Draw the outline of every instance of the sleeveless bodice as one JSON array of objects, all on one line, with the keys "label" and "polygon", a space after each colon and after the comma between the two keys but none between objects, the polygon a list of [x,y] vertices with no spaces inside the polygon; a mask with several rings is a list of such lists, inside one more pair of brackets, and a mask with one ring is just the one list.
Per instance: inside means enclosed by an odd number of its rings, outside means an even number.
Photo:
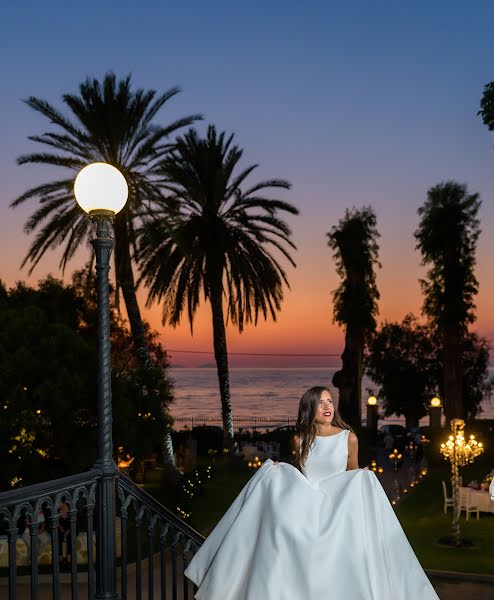
[{"label": "sleeveless bodice", "polygon": [[344,430],[336,434],[329,436],[316,436],[313,446],[310,450],[304,465],[301,469],[303,473],[312,484],[315,484],[322,480],[342,472],[346,471],[348,459],[348,440],[349,430]]}]

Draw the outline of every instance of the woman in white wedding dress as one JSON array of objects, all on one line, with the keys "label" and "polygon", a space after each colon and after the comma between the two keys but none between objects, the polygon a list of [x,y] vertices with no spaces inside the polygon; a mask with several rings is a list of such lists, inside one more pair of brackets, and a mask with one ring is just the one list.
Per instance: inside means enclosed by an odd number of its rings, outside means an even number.
[{"label": "woman in white wedding dress", "polygon": [[267,460],[245,486],[191,561],[185,573],[198,587],[196,600],[438,600],[437,596],[413,552],[385,493],[374,472],[358,468],[358,439],[335,411],[329,390],[323,387],[313,387],[305,393],[300,403],[295,440],[296,466]]}]

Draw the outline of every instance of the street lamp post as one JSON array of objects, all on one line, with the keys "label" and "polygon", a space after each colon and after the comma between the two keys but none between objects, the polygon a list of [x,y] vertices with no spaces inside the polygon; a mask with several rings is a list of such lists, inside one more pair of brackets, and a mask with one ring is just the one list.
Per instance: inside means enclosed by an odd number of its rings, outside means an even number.
[{"label": "street lamp post", "polygon": [[366,426],[369,431],[371,431],[374,436],[377,434],[378,417],[378,411],[379,407],[377,398],[371,394],[367,401],[367,419]]},{"label": "street lamp post", "polygon": [[433,429],[437,429],[441,428],[442,406],[442,402],[440,398],[436,397],[431,399],[429,406],[429,410],[430,428]]},{"label": "street lamp post", "polygon": [[120,211],[125,205],[128,193],[127,184],[122,174],[114,167],[105,163],[94,163],[82,169],[76,178],[74,191],[77,202],[96,224],[96,238],[91,241],[96,257],[96,280],[98,319],[97,328],[97,404],[98,426],[98,453],[96,467],[101,471],[97,491],[98,496],[97,509],[98,525],[96,543],[96,600],[118,600],[116,589],[115,534],[115,495],[114,490],[117,468],[113,459],[112,444],[112,406],[111,383],[109,283],[108,275],[110,258],[114,243],[110,235],[110,227],[116,213]]}]

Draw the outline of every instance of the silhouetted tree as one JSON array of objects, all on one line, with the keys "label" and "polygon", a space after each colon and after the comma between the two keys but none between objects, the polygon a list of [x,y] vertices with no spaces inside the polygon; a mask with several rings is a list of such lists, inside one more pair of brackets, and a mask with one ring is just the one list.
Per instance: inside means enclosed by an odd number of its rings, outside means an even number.
[{"label": "silhouetted tree", "polygon": [[430,400],[437,391],[440,368],[437,359],[438,350],[427,326],[419,325],[413,315],[408,314],[401,323],[385,323],[372,338],[369,344],[365,364],[367,374],[379,387],[378,394],[383,403],[385,417],[393,414],[405,416],[407,429],[418,425],[419,419],[427,414],[427,407]]},{"label": "silhouetted tree", "polygon": [[489,348],[488,341],[475,333],[469,332],[464,338],[462,346],[462,379],[463,401],[463,413],[465,419],[472,419],[479,416],[482,412],[482,403],[491,397],[493,389],[493,382],[489,374]]},{"label": "silhouetted tree", "polygon": [[469,194],[465,185],[451,181],[436,185],[429,189],[426,202],[419,210],[420,219],[419,226],[415,234],[417,246],[422,255],[422,264],[429,267],[426,277],[420,281],[424,296],[423,312],[428,318],[441,340],[443,354],[444,402],[447,419],[464,418],[462,363],[463,346],[469,325],[475,321],[475,310],[474,297],[478,289],[478,283],[474,274],[476,246],[480,231],[477,215],[480,204],[478,194]]},{"label": "silhouetted tree", "polygon": [[157,213],[146,222],[141,232],[139,262],[142,272],[141,279],[148,289],[148,305],[157,300],[163,307],[163,321],[177,326],[185,311],[192,330],[194,317],[202,295],[211,304],[215,355],[218,374],[225,442],[233,447],[233,428],[230,392],[225,317],[242,331],[246,323],[257,322],[260,313],[265,319],[270,314],[274,320],[283,300],[283,284],[288,285],[285,270],[270,251],[277,250],[290,264],[295,265],[286,247],[294,248],[289,227],[280,217],[280,213],[298,214],[298,210],[288,203],[260,195],[267,189],[289,189],[289,182],[277,179],[267,180],[245,188],[243,183],[254,170],[255,165],[237,172],[243,150],[232,144],[233,135],[227,138],[210,126],[204,139],[194,129],[177,139],[176,146],[163,164],[163,175],[169,181],[168,188],[176,207],[176,214]]},{"label": "silhouetted tree", "polygon": [[481,107],[477,114],[481,116],[485,125],[488,127],[489,131],[494,131],[494,80],[484,86],[484,89],[480,105]]},{"label": "silhouetted tree", "polygon": [[363,361],[365,347],[376,328],[377,302],[379,298],[374,268],[380,265],[378,261],[378,246],[376,241],[379,237],[375,213],[371,207],[347,210],[343,219],[328,232],[329,245],[334,252],[337,273],[343,281],[333,293],[334,305],[334,321],[345,328],[345,347],[342,356],[342,369],[334,374],[333,383],[339,390],[339,410],[343,418],[353,426],[361,426],[361,387],[363,371]]},{"label": "silhouetted tree", "polygon": [[[163,190],[159,166],[171,146],[170,136],[182,127],[189,125],[201,116],[197,115],[185,117],[162,127],[156,123],[157,114],[166,103],[181,90],[175,86],[159,96],[155,90],[132,89],[130,76],[118,81],[113,73],[107,73],[102,81],[89,78],[79,86],[79,95],[65,94],[61,98],[71,114],[69,118],[42,98],[31,97],[25,101],[28,106],[48,119],[57,130],[28,138],[44,146],[44,151],[20,156],[17,162],[50,165],[71,171],[68,177],[42,184],[30,189],[15,200],[11,206],[17,206],[34,199],[40,204],[25,224],[26,233],[38,232],[22,264],[31,263],[31,272],[46,252],[58,245],[64,245],[60,266],[63,270],[82,242],[90,240],[94,235],[93,226],[74,201],[73,186],[76,175],[87,164],[103,161],[112,164],[122,172],[128,182],[129,194],[127,205],[115,218],[115,275],[117,291],[122,290],[136,353],[144,366],[151,366],[146,334],[137,300],[132,264],[135,245],[135,228],[141,212],[152,209],[154,202],[163,203]],[[171,437],[167,428],[165,448],[169,463],[174,463]]]}]

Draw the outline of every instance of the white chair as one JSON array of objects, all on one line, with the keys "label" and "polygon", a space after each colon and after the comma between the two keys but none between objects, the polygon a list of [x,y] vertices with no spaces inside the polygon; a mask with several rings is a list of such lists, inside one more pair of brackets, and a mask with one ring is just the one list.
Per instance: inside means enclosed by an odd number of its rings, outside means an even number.
[{"label": "white chair", "polygon": [[460,515],[462,510],[466,510],[466,519],[468,522],[470,513],[477,513],[477,521],[479,518],[479,508],[475,501],[475,500],[471,493],[469,488],[460,487]]},{"label": "white chair", "polygon": [[453,507],[453,501],[452,497],[448,497],[447,494],[447,489],[445,481],[442,481],[443,494],[444,500],[444,512],[446,515],[448,507]]}]

